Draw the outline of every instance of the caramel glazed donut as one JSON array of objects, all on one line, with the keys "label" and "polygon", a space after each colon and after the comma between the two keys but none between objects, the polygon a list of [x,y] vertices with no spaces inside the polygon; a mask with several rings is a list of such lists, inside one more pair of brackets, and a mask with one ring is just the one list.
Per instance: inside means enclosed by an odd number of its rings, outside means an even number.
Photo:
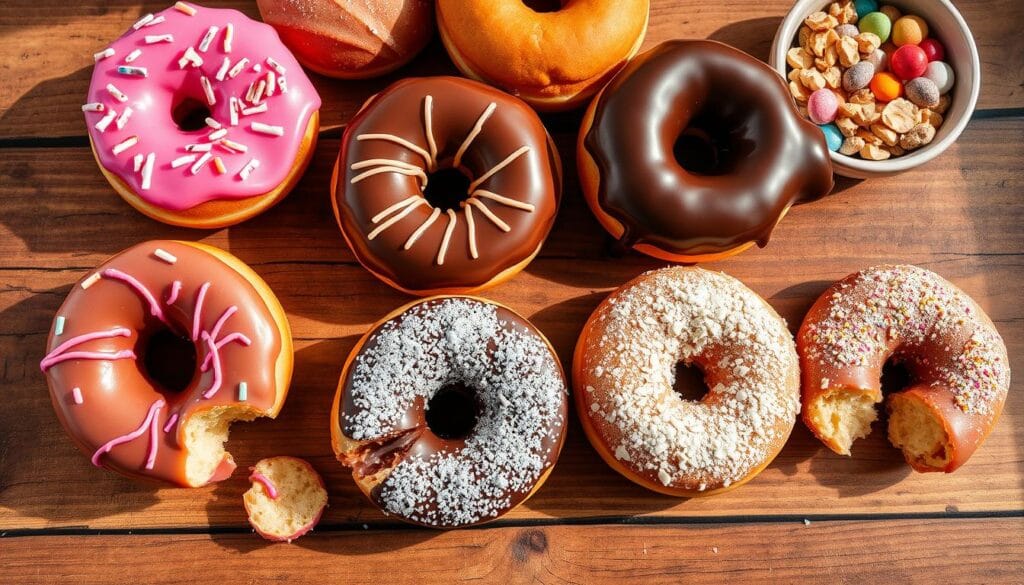
[{"label": "caramel glazed donut", "polygon": [[435,297],[405,305],[374,325],[352,350],[342,373],[332,412],[332,444],[339,460],[351,468],[357,485],[378,508],[407,522],[435,528],[455,528],[491,521],[520,505],[541,486],[555,464],[564,441],[568,403],[566,382],[558,358],[546,339],[526,319],[498,303],[471,297]]},{"label": "caramel glazed donut", "polygon": [[59,310],[47,342],[48,352],[41,364],[57,416],[77,446],[91,457],[93,463],[131,477],[151,479],[185,487],[198,487],[230,476],[236,464],[224,448],[231,421],[276,416],[286,398],[292,370],[292,339],[282,307],[265,283],[244,263],[224,251],[203,244],[173,241],[151,241],[129,248],[104,263],[76,284]]},{"label": "caramel glazed donut", "polygon": [[[781,318],[761,297],[730,276],[696,268],[674,267],[645,273],[615,291],[592,314],[581,333],[575,352],[573,371],[575,404],[586,435],[604,460],[627,478],[651,490],[675,496],[709,495],[737,487],[753,478],[775,458],[789,436],[800,408],[798,360],[792,337]],[[673,390],[678,363],[699,367],[709,390],[699,401],[687,400]]]},{"label": "caramel glazed donut", "polygon": [[883,365],[889,360],[903,365],[912,381],[909,387],[887,395],[888,436],[914,470],[921,472],[951,472],[963,465],[989,434],[1001,413],[1010,384],[1010,372],[1005,344],[989,318],[968,295],[935,273],[913,266],[877,266],[848,276],[827,289],[809,310],[797,336],[803,375],[804,422],[832,451],[849,456],[852,442],[870,433],[871,424],[877,417],[875,405],[883,401],[880,379]]},{"label": "caramel glazed donut", "polygon": [[756,243],[765,246],[772,231],[793,203],[825,196],[833,186],[831,163],[822,131],[799,114],[781,77],[765,64],[740,51],[713,41],[668,41],[637,57],[618,73],[594,100],[584,116],[576,152],[584,197],[604,228],[624,245],[660,259],[679,262],[705,262],[736,254]]},{"label": "caramel glazed donut", "polygon": [[416,295],[468,293],[501,283],[523,269],[536,255],[554,222],[561,194],[561,168],[556,149],[536,114],[521,101],[477,82],[453,77],[403,79],[371,98],[346,128],[332,183],[334,211],[344,238],[359,261],[372,273],[397,289]]}]

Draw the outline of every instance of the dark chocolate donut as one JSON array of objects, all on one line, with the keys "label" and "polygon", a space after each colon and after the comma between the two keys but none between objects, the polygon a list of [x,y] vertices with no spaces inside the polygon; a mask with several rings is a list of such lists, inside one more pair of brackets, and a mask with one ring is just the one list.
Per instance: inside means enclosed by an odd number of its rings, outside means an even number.
[{"label": "dark chocolate donut", "polygon": [[774,226],[794,202],[822,197],[832,189],[833,181],[827,146],[820,130],[800,117],[781,78],[765,64],[736,49],[714,41],[668,41],[648,51],[627,65],[595,99],[581,129],[578,152],[582,184],[589,204],[606,229],[625,244],[659,258],[681,261],[703,261],[736,253],[752,244],[765,245]]},{"label": "dark chocolate donut", "polygon": [[466,293],[496,284],[522,269],[538,251],[553,224],[560,198],[561,172],[557,152],[537,115],[522,101],[480,83],[452,77],[402,79],[369,100],[346,128],[332,186],[334,208],[342,232],[358,260],[377,276],[398,289],[415,294]]}]

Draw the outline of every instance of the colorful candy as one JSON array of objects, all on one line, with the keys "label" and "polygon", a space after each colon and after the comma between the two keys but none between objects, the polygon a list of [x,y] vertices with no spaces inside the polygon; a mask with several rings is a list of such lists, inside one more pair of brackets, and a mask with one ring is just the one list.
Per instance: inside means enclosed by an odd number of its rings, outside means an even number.
[{"label": "colorful candy", "polygon": [[906,83],[904,90],[907,98],[916,105],[922,107],[934,107],[938,105],[940,97],[939,88],[932,80],[925,77],[918,77]]},{"label": "colorful candy", "polygon": [[924,51],[929,61],[929,62],[942,61],[945,59],[945,50],[942,44],[937,39],[931,38],[926,38],[919,43],[920,48]]},{"label": "colorful candy", "polygon": [[879,101],[888,102],[893,100],[903,95],[903,85],[895,75],[885,72],[875,74],[870,84],[871,91]]},{"label": "colorful candy", "polygon": [[954,71],[948,63],[941,61],[936,61],[929,64],[925,71],[924,76],[936,84],[940,95],[944,95],[950,91],[954,85],[955,79]]},{"label": "colorful candy", "polygon": [[904,80],[909,80],[922,76],[928,66],[928,59],[923,49],[915,45],[902,45],[890,56],[890,69],[895,75]]},{"label": "colorful candy", "polygon": [[844,141],[844,136],[836,125],[832,123],[820,126],[820,127],[825,137],[829,150],[834,152],[839,150]]},{"label": "colorful candy", "polygon": [[892,25],[892,33],[893,43],[898,46],[913,45],[917,45],[928,36],[928,26],[922,18],[912,15],[908,15],[900,18]]},{"label": "colorful candy", "polygon": [[834,92],[830,89],[824,88],[813,92],[808,99],[807,107],[810,119],[816,124],[820,125],[830,123],[835,119],[839,106],[838,98]]},{"label": "colorful candy", "polygon": [[842,78],[842,85],[844,90],[851,93],[867,87],[870,83],[875,74],[875,67],[871,61],[860,61],[847,69]]},{"label": "colorful candy", "polygon": [[889,58],[887,53],[881,49],[875,49],[872,53],[865,58],[866,61],[871,63],[874,67],[875,72],[879,72],[887,70],[889,65]]},{"label": "colorful candy", "polygon": [[854,4],[857,15],[859,19],[870,13],[875,12],[879,10],[879,3],[875,0],[855,0]]},{"label": "colorful candy", "polygon": [[860,19],[859,26],[861,32],[869,32],[878,36],[884,44],[889,39],[892,28],[892,23],[886,15],[880,12],[871,12]]},{"label": "colorful candy", "polygon": [[852,24],[843,24],[835,28],[836,33],[841,37],[856,37],[860,32],[856,25]]}]

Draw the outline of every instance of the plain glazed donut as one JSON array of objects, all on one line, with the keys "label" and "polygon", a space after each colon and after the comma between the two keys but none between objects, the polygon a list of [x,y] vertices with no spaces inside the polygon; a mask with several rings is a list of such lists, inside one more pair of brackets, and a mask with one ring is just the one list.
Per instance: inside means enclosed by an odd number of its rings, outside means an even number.
[{"label": "plain glazed donut", "polygon": [[298,181],[312,156],[318,131],[320,99],[308,78],[270,26],[251,20],[238,11],[207,8],[179,2],[174,7],[143,17],[124,35],[98,54],[84,110],[93,152],[105,177],[126,202],[153,219],[184,227],[213,228],[236,224],[265,210],[283,198]]},{"label": "plain glazed donut", "polygon": [[595,98],[584,117],[577,148],[578,167],[585,199],[603,227],[624,245],[663,260],[692,263],[715,260],[741,252],[753,244],[766,245],[772,230],[794,202],[822,197],[832,189],[833,181],[828,149],[820,130],[799,115],[780,76],[765,64],[734,48],[712,41],[667,41],[634,59]]},{"label": "plain glazed donut", "polygon": [[[782,448],[793,427],[799,408],[799,368],[793,340],[783,320],[764,300],[733,277],[696,268],[673,267],[645,273],[618,289],[600,304],[584,326],[574,353],[573,379],[576,408],[587,437],[605,461],[624,476],[647,489],[675,496],[710,495],[743,485],[766,467]],[[676,367],[681,363],[701,369],[708,392],[699,401],[687,400],[674,391]]]},{"label": "plain glazed donut", "polygon": [[803,420],[813,433],[836,453],[849,455],[852,442],[869,434],[877,415],[875,405],[884,401],[880,381],[884,363],[891,360],[904,366],[912,381],[909,387],[887,395],[889,441],[901,450],[907,462],[918,472],[951,472],[963,465],[989,434],[1002,411],[1011,379],[1005,344],[989,318],[979,306],[961,290],[933,272],[910,265],[882,265],[849,275],[828,288],[810,309],[800,329],[797,340],[802,364]]},{"label": "plain glazed donut", "polygon": [[276,29],[284,42],[307,68],[321,74],[342,79],[368,78],[383,75],[405,64],[421,51],[434,33],[434,8],[430,0],[348,0],[344,2],[333,0],[256,0],[262,19]]},{"label": "plain glazed donut", "polygon": [[373,325],[353,349],[344,367],[332,412],[332,443],[339,460],[351,468],[357,485],[380,510],[412,523],[435,528],[455,528],[492,521],[520,505],[542,485],[555,464],[564,441],[568,403],[566,382],[557,356],[543,335],[527,320],[504,306],[475,297],[433,297],[403,306]]},{"label": "plain glazed donut", "polygon": [[648,20],[649,0],[563,0],[554,12],[535,8],[522,0],[437,0],[437,21],[443,43],[456,66],[468,77],[488,83],[515,95],[539,110],[552,111],[569,109],[580,105],[597,91],[639,50],[644,38]]},{"label": "plain glazed donut", "polygon": [[[345,240],[363,266],[389,285],[413,295],[466,294],[496,285],[519,272],[535,257],[555,221],[561,193],[561,165],[555,148],[537,115],[523,102],[480,83],[455,77],[405,78],[370,99],[345,129],[332,183],[334,211]],[[445,173],[456,179],[446,184]]]},{"label": "plain glazed donut", "polygon": [[276,416],[286,399],[292,368],[292,341],[286,317],[275,296],[259,276],[233,255],[204,244],[170,241],[151,241],[129,248],[104,263],[76,284],[59,310],[47,342],[47,353],[41,364],[57,416],[77,446],[92,459],[92,463],[134,478],[145,478],[194,488],[229,477],[236,465],[224,448],[231,421]]}]

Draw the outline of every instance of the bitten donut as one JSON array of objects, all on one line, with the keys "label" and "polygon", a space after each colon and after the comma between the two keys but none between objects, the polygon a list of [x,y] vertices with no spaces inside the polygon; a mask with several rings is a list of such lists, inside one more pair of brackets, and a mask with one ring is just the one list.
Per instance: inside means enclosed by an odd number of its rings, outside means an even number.
[{"label": "bitten donut", "polygon": [[580,105],[604,85],[639,49],[645,36],[649,12],[649,0],[566,0],[562,1],[484,0],[437,0],[437,21],[443,43],[456,66],[466,75],[512,93],[539,110],[564,110]]},{"label": "bitten donut", "polygon": [[603,227],[626,246],[663,260],[690,263],[717,260],[740,252],[755,243],[765,246],[773,229],[794,202],[825,196],[834,185],[829,154],[822,132],[799,115],[780,76],[763,63],[738,50],[714,41],[669,41],[654,48],[633,60],[599,93],[584,116],[577,149],[578,166],[585,199]]},{"label": "bitten donut", "polygon": [[58,312],[46,344],[47,352],[41,364],[57,416],[76,445],[97,465],[134,478],[146,478],[191,488],[227,478],[236,465],[224,448],[232,421],[276,416],[285,401],[292,371],[292,340],[284,311],[267,285],[244,263],[222,250],[201,244],[175,241],[150,241],[127,249],[96,268],[74,286]]},{"label": "bitten donut", "polygon": [[257,0],[262,19],[276,29],[284,42],[307,68],[324,75],[345,79],[365,78],[383,75],[405,64],[421,51],[434,34],[434,6],[430,0],[406,0],[401,2],[381,0]]},{"label": "bitten donut", "polygon": [[[730,276],[694,268],[675,267],[649,272],[624,285],[602,302],[586,323],[577,344],[573,368],[574,396],[579,417],[589,440],[608,465],[643,487],[672,496],[709,495],[740,486],[760,473],[779,453],[793,428],[800,405],[798,360],[793,340],[783,320],[761,297]],[[687,399],[673,390],[679,363],[701,370],[708,392],[698,400]]]},{"label": "bitten donut", "polygon": [[286,456],[278,456],[261,460],[252,468],[249,479],[253,486],[243,494],[243,500],[248,519],[254,530],[265,539],[277,542],[290,542],[312,530],[319,521],[328,501],[328,495],[321,477],[309,463],[302,459]]},{"label": "bitten donut", "polygon": [[397,289],[416,295],[472,293],[502,282],[523,269],[538,252],[554,222],[561,194],[561,167],[555,147],[536,114],[522,102],[480,83],[451,76],[401,80],[370,99],[346,128],[332,182],[334,210],[343,235],[358,260],[376,276]]},{"label": "bitten donut", "polygon": [[173,7],[143,17],[125,34],[97,55],[84,111],[93,152],[105,177],[124,200],[150,218],[174,225],[212,229],[238,223],[265,210],[283,198],[300,179],[312,155],[319,126],[320,98],[304,73],[270,26],[253,21],[235,10],[211,9],[178,1]]},{"label": "bitten donut", "polygon": [[524,318],[502,305],[474,297],[434,297],[401,307],[371,327],[350,354],[341,377],[332,412],[332,443],[339,460],[351,469],[357,485],[380,510],[408,522],[434,528],[455,528],[491,521],[514,509],[539,489],[554,466],[564,441],[568,403],[566,382],[558,358],[544,336]]},{"label": "bitten donut", "polygon": [[[810,309],[800,329],[797,340],[802,364],[803,419],[812,432],[833,451],[849,456],[852,442],[869,434],[877,415],[875,405],[887,399],[889,442],[901,449],[907,462],[918,472],[951,472],[962,466],[986,438],[1002,411],[1010,382],[1010,371],[1004,342],[983,310],[961,290],[931,271],[908,265],[882,265],[852,274],[829,287]],[[880,380],[883,366],[888,360],[903,365],[912,382],[907,388],[883,396]]]}]

